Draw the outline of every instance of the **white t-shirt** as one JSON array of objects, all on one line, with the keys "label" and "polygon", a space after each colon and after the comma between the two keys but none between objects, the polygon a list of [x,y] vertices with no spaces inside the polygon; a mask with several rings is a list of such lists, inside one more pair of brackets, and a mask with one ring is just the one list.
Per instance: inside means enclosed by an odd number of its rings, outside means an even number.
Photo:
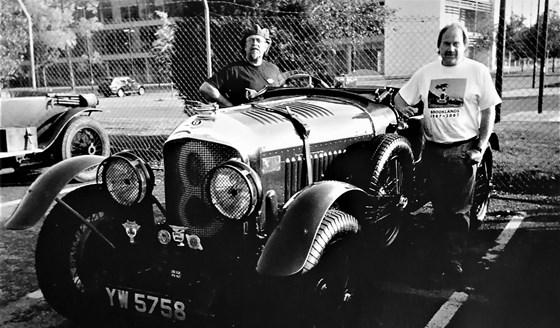
[{"label": "white t-shirt", "polygon": [[478,135],[480,123],[480,112],[502,102],[497,93],[488,69],[485,65],[465,57],[462,62],[454,66],[443,66],[440,59],[421,67],[400,90],[400,95],[408,104],[413,105],[422,100],[424,107],[423,127],[426,139],[438,143],[451,143],[470,139]]}]

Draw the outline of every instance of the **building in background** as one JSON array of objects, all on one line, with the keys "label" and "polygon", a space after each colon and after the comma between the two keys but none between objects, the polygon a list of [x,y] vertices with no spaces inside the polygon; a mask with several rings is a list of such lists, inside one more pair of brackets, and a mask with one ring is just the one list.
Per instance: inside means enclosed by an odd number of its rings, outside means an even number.
[{"label": "building in background", "polygon": [[388,22],[385,31],[384,56],[392,60],[385,60],[385,68],[384,75],[388,77],[409,76],[423,65],[437,58],[437,36],[441,28],[453,22],[460,22],[469,32],[469,39],[468,56],[483,63],[492,68],[492,50],[494,46],[494,28],[495,24],[494,11],[494,1],[500,0],[386,0],[384,5],[397,10],[397,19]]}]

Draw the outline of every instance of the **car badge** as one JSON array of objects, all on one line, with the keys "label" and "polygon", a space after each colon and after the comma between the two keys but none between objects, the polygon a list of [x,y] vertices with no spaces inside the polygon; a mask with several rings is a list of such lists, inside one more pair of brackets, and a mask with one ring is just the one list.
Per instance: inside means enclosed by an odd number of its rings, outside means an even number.
[{"label": "car badge", "polygon": [[186,245],[183,242],[185,238],[185,233],[186,227],[171,225],[170,226],[173,230],[172,234],[173,238],[174,241],[178,243],[178,246],[182,247]]},{"label": "car badge", "polygon": [[134,239],[137,234],[137,233],[141,226],[136,223],[135,221],[131,221],[127,220],[127,222],[122,224],[125,229],[127,235],[128,235],[130,243],[133,244],[135,243]]},{"label": "car badge", "polygon": [[185,246],[184,241],[186,240],[187,244],[191,249],[196,250],[203,250],[200,238],[195,234],[190,235],[186,233],[186,227],[181,226],[169,225],[173,230],[172,235],[174,241],[178,243],[178,246]]},{"label": "car badge", "polygon": [[171,241],[171,233],[167,230],[163,229],[158,231],[158,239],[161,244],[166,245]]},{"label": "car badge", "polygon": [[203,250],[203,247],[202,247],[200,238],[196,235],[191,235],[185,234],[187,238],[187,241],[188,245],[191,249],[198,250]]},{"label": "car badge", "polygon": [[267,81],[269,84],[273,84],[274,83],[274,79],[270,78],[268,78]]}]

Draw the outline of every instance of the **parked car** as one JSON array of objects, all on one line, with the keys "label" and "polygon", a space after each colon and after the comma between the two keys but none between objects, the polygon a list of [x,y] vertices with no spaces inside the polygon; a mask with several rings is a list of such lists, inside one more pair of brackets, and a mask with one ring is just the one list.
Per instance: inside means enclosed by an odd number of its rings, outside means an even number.
[{"label": "parked car", "polygon": [[[224,109],[211,105],[201,106],[171,133],[163,147],[165,199],[154,194],[155,179],[151,166],[132,152],[124,151],[103,160],[92,156],[70,159],[52,168],[48,173],[62,183],[55,187],[39,178],[33,189],[50,193],[28,193],[6,225],[7,229],[23,229],[35,225],[72,174],[93,163],[99,163],[97,183],[76,189],[60,199],[44,221],[37,243],[36,263],[38,283],[47,301],[60,314],[78,321],[91,323],[109,316],[116,322],[160,322],[154,325],[200,326],[213,321],[214,326],[269,327],[277,324],[282,327],[353,327],[352,309],[357,309],[364,279],[384,263],[375,263],[375,253],[395,241],[407,213],[415,211],[428,201],[423,192],[423,180],[418,172],[422,143],[419,119],[403,120],[392,106],[393,89],[338,89],[322,88],[279,88],[266,91],[252,103]],[[492,172],[492,149],[488,149],[477,175],[475,204],[472,215],[475,220],[483,219],[488,205]],[[498,138],[494,135],[490,144],[495,147]]]},{"label": "parked car", "polygon": [[122,76],[120,77],[110,77],[103,80],[99,85],[98,89],[100,93],[106,97],[111,97],[109,96],[115,95],[119,97],[123,97],[126,95],[136,94],[141,95],[145,94],[145,89],[143,85],[138,83],[133,79],[127,76]]},{"label": "parked car", "polygon": [[[0,174],[12,173],[17,170],[28,169],[51,165],[62,160],[81,155],[87,155],[110,156],[110,147],[108,135],[98,122],[90,116],[93,112],[100,112],[96,108],[98,101],[97,97],[92,94],[71,95],[67,94],[49,94],[42,92],[14,92],[2,91],[0,101]],[[95,169],[78,173],[74,179],[81,181],[87,181],[94,180],[96,175]]]}]

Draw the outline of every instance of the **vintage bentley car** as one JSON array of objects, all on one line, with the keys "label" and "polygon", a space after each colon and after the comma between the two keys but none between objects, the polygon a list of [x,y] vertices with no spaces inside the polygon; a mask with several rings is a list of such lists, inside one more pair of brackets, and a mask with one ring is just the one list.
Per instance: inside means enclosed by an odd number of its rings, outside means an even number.
[{"label": "vintage bentley car", "polygon": [[[3,90],[0,99],[0,174],[11,173],[17,170],[35,168],[52,164],[78,155],[93,155],[108,156],[110,152],[109,137],[99,123],[91,117],[91,113],[101,111],[96,109],[98,98],[92,94],[53,94],[35,91],[12,93]],[[79,181],[88,181],[95,180],[96,170],[82,171],[74,178]]]},{"label": "vintage bentley car", "polygon": [[[366,265],[376,257],[371,255],[395,241],[406,213],[416,210],[428,201],[422,193],[422,180],[417,173],[422,143],[418,118],[404,122],[391,105],[393,89],[280,88],[267,91],[252,103],[224,109],[203,105],[174,130],[164,144],[164,196],[154,193],[154,172],[146,162],[132,152],[121,152],[107,158],[88,156],[72,158],[58,164],[42,175],[31,187],[32,192],[48,189],[49,193],[29,192],[6,224],[7,229],[24,229],[35,225],[54,200],[56,204],[45,219],[37,243],[36,266],[39,285],[50,305],[61,314],[85,324],[108,318],[110,322],[137,324],[164,321],[161,325],[200,327],[204,323],[218,327],[267,327],[278,325],[284,327],[351,327],[353,303],[359,299],[359,283],[381,264]],[[492,170],[492,154],[488,148],[478,172],[474,219],[484,217],[488,203]],[[55,195],[76,172],[98,162],[97,183],[80,188],[60,198]],[[497,137],[493,136],[491,145],[496,146]]]}]

